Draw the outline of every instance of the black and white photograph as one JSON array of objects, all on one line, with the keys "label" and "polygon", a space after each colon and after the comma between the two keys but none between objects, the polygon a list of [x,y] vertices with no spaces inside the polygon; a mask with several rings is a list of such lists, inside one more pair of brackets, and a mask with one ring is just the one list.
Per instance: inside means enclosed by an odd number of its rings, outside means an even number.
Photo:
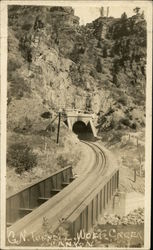
[{"label": "black and white photograph", "polygon": [[1,249],[95,249],[150,249],[151,171],[151,152],[152,52],[152,1],[9,1],[3,1],[1,3],[1,223]]}]

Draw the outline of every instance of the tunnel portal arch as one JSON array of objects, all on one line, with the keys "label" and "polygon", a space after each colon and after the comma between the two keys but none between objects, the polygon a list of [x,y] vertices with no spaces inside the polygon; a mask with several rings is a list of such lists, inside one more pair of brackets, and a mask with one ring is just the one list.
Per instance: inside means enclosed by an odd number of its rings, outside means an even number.
[{"label": "tunnel portal arch", "polygon": [[85,122],[81,121],[76,121],[73,125],[72,127],[72,131],[76,134],[77,134],[80,139],[86,139],[90,137],[93,137],[93,132],[89,121],[86,126]]},{"label": "tunnel portal arch", "polygon": [[86,132],[87,128],[86,124],[82,121],[76,121],[73,125],[72,129],[75,134],[84,133]]}]

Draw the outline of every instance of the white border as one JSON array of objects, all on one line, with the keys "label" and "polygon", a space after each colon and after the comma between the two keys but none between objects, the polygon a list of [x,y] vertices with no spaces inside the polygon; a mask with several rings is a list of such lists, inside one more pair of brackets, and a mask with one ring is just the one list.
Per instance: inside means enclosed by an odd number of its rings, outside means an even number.
[{"label": "white border", "polygon": [[7,5],[3,3],[1,3],[1,249],[4,245],[5,237],[5,229],[4,225],[6,224],[5,222],[5,218],[6,194],[6,167],[6,119],[7,99]]},{"label": "white border", "polygon": [[145,245],[144,245],[146,249],[150,249],[151,232],[151,173],[152,175],[151,166],[151,158],[152,132],[152,13],[152,5],[151,1],[148,5],[147,14],[148,18],[147,19],[147,66],[146,71],[147,75],[146,84],[147,89],[146,94],[146,127],[145,134],[146,132],[145,141],[145,171],[146,175],[145,180],[145,224],[144,233]]},{"label": "white border", "polygon": [[[6,88],[7,84],[7,5],[17,4],[24,5],[38,5],[45,6],[49,5],[64,6],[92,6],[101,7],[101,5],[106,6],[125,6],[129,5],[134,8],[136,5],[140,7],[147,7],[147,56],[147,81],[146,104],[146,145],[145,149],[146,156],[145,165],[147,170],[145,180],[145,241],[144,248],[140,249],[150,249],[150,228],[151,220],[150,222],[151,210],[151,131],[152,125],[151,121],[152,113],[152,65],[152,2],[150,1],[92,1],[77,1],[79,0],[71,1],[29,1],[12,1],[2,0],[1,5],[1,249],[65,249],[63,248],[58,248],[44,247],[46,248],[38,247],[12,247],[14,246],[8,247],[5,246],[5,231],[4,227],[5,223],[6,187],[5,189],[6,183],[5,175],[6,173],[6,114],[7,92]],[[94,249],[101,249],[99,248],[91,248]],[[76,249],[75,247],[70,249]],[[88,249],[87,247],[82,249]],[[119,249],[118,247],[114,249]]]}]

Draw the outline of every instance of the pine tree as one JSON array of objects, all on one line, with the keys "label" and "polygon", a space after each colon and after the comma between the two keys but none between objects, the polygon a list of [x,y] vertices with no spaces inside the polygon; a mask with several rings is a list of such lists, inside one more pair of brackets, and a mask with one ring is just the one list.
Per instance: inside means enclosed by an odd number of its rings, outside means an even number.
[{"label": "pine tree", "polygon": [[133,10],[136,14],[137,16],[139,14],[140,8],[141,7],[137,7],[134,9]]},{"label": "pine tree", "polygon": [[122,21],[125,20],[127,20],[127,15],[125,11],[121,16]]}]

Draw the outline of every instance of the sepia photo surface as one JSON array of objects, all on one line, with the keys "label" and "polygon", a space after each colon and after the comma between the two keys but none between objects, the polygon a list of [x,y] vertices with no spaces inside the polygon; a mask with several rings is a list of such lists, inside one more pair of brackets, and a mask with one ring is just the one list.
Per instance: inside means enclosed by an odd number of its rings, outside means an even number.
[{"label": "sepia photo surface", "polygon": [[151,149],[152,57],[152,6],[151,1],[2,1],[1,6],[1,249],[74,249],[78,248],[115,249],[150,249]]}]

